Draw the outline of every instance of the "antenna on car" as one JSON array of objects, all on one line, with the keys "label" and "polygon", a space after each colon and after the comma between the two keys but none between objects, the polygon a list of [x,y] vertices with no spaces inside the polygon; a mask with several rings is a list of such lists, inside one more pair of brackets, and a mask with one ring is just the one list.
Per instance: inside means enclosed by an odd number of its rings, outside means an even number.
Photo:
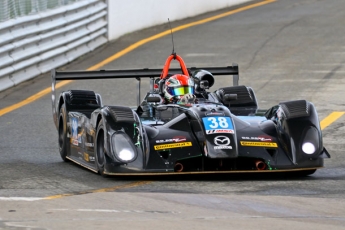
[{"label": "antenna on car", "polygon": [[172,42],[173,47],[172,54],[173,56],[174,54],[174,59],[176,59],[176,53],[174,49],[174,46],[173,33],[170,22],[169,18],[168,17],[168,21],[171,32]]}]

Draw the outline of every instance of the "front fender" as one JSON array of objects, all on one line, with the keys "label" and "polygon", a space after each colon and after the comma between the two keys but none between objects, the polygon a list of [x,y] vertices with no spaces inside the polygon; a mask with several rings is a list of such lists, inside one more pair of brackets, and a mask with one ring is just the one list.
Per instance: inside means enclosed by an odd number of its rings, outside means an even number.
[{"label": "front fender", "polygon": [[[134,111],[128,107],[120,106],[105,106],[100,109],[95,111],[92,115],[92,122],[97,128],[97,124],[102,120],[105,134],[104,137],[105,149],[106,155],[110,158],[112,163],[119,165],[123,165],[125,164],[129,167],[131,166],[139,168],[143,168],[144,160],[143,154],[147,152],[146,135],[139,119]],[[117,157],[112,137],[118,134],[125,135],[129,141],[131,146],[135,149],[137,156],[133,161],[129,162],[124,162]]]},{"label": "front fender", "polygon": [[[276,113],[277,123],[277,129],[280,140],[284,143],[285,150],[290,156],[294,164],[311,159],[318,159],[324,151],[322,136],[318,115],[314,105],[308,101],[302,100],[290,101],[280,103]],[[305,148],[308,144],[310,148]],[[315,151],[312,150],[314,145]]]}]

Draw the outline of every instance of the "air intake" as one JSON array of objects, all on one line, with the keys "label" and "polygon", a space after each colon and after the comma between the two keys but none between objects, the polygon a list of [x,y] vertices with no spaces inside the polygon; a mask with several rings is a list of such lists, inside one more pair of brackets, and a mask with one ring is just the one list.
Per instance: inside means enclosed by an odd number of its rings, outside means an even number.
[{"label": "air intake", "polygon": [[286,119],[289,119],[301,117],[305,117],[309,116],[310,111],[309,110],[309,103],[305,100],[297,100],[295,101],[282,102],[278,105],[280,105],[284,112],[286,116]]},{"label": "air intake", "polygon": [[231,105],[241,104],[248,104],[255,103],[255,99],[254,99],[246,86],[234,86],[230,87],[227,87],[218,89],[222,92],[222,95],[229,94],[237,94],[237,100],[231,101]]},{"label": "air intake", "polygon": [[108,111],[109,111],[115,120],[115,121],[119,122],[124,121],[134,121],[133,110],[127,107],[117,106],[107,106]]},{"label": "air intake", "polygon": [[70,103],[73,104],[87,104],[85,103],[92,104],[98,104],[97,101],[96,96],[94,92],[95,91],[77,90],[70,90],[69,93],[70,99]]}]

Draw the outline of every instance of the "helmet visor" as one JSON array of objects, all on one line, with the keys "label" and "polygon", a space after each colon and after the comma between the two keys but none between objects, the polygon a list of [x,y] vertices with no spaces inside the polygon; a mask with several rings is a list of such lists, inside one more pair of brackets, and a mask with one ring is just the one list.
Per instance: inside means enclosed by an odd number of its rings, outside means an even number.
[{"label": "helmet visor", "polygon": [[188,86],[183,86],[181,87],[171,88],[171,90],[170,94],[173,96],[179,96],[184,95],[189,93],[190,94],[194,94],[194,87]]}]

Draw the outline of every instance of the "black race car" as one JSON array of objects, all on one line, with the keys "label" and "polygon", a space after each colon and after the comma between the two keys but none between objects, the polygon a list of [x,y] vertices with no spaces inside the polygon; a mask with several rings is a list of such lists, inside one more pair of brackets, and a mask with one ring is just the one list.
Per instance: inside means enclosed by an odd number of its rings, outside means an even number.
[{"label": "black race car", "polygon": [[[239,78],[237,65],[222,67],[187,68],[180,55],[172,54],[168,58],[163,69],[102,70],[98,71],[52,71],[52,104],[54,121],[58,131],[58,139],[60,155],[64,161],[72,161],[102,175],[137,175],[237,173],[297,172],[301,175],[310,175],[323,166],[323,158],[330,157],[323,144],[318,115],[313,104],[305,100],[285,101],[265,111],[259,110],[253,88],[238,84]],[[109,78],[132,78],[138,80],[138,106],[134,107],[111,105],[103,105],[100,94],[85,90],[69,90],[61,93],[56,104],[55,89],[56,80],[107,79]],[[166,104],[162,95],[162,87],[167,75],[181,73],[193,77],[195,84],[195,95],[198,103],[186,104]],[[214,75],[233,75],[233,86],[224,87],[211,92],[206,91],[214,84]],[[143,101],[140,101],[140,80],[147,77],[150,82],[150,89]],[[171,60],[179,60],[181,68],[169,68]]]}]

